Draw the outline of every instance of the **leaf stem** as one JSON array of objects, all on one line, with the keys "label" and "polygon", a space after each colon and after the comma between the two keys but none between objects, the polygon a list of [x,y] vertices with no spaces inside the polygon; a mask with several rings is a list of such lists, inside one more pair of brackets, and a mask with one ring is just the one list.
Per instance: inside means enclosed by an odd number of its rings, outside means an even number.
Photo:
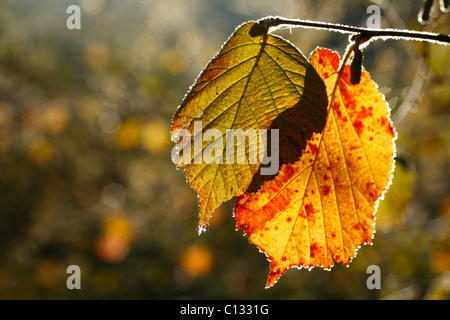
[{"label": "leaf stem", "polygon": [[257,22],[264,25],[268,28],[277,27],[279,28],[285,26],[291,27],[294,26],[306,28],[327,30],[332,31],[355,35],[358,34],[367,41],[371,39],[395,39],[410,40],[423,41],[445,45],[450,45],[450,36],[443,34],[417,31],[394,29],[374,29],[350,26],[346,25],[307,20],[293,19],[269,16],[261,19]]}]

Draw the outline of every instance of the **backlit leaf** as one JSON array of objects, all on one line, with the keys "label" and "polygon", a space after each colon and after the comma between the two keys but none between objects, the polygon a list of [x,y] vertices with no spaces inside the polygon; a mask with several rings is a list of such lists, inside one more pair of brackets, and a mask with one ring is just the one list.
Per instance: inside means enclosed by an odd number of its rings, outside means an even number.
[{"label": "backlit leaf", "polygon": [[[335,262],[347,264],[351,261],[360,245],[371,243],[375,227],[374,213],[379,199],[389,184],[394,164],[393,157],[395,152],[394,141],[396,135],[389,119],[389,108],[366,71],[362,72],[359,84],[352,85],[350,81],[350,67],[346,65],[329,111],[326,125],[322,133],[314,134],[299,161],[294,164],[284,165],[276,178],[265,183],[259,192],[254,194],[246,193],[238,198],[235,208],[235,214],[238,230],[243,228],[250,242],[258,246],[269,257],[271,269],[266,287],[272,286],[286,270],[292,267],[302,267],[311,268],[317,265],[329,270]],[[310,61],[324,80],[330,98],[338,75],[339,59],[338,55],[326,49],[318,49],[312,54]]]},{"label": "backlit leaf", "polygon": [[[245,146],[245,141],[229,138],[226,134],[228,129],[248,131],[255,130],[259,142],[260,129],[279,129],[280,142],[279,147],[280,154],[279,163],[295,162],[300,156],[308,140],[314,132],[320,132],[325,124],[326,117],[327,97],[324,83],[315,70],[298,49],[280,37],[269,34],[266,27],[256,22],[249,22],[238,27],[214,58],[209,62],[187,94],[173,117],[172,128],[172,139],[183,152],[175,153],[174,161],[178,167],[184,167],[189,185],[199,194],[199,211],[198,231],[204,230],[213,212],[221,203],[250,190],[257,191],[267,178],[260,175],[261,157],[254,161],[249,160],[250,146]],[[236,158],[229,157],[226,148],[227,142],[234,147]],[[258,143],[252,142],[258,156],[261,151]],[[240,146],[244,146],[244,154],[238,152]],[[246,161],[238,164],[238,157]],[[206,137],[207,132],[215,134]]]}]

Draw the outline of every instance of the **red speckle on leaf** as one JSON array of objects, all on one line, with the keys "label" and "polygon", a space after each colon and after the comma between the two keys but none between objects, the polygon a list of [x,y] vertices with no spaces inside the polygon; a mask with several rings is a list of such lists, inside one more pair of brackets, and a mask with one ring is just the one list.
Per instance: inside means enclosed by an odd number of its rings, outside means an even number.
[{"label": "red speckle on leaf", "polygon": [[325,174],[323,177],[324,180],[327,181],[329,177],[327,177],[329,176]]},{"label": "red speckle on leaf", "polygon": [[393,129],[392,125],[388,124],[387,131],[393,138],[395,135],[394,129]]},{"label": "red speckle on leaf", "polygon": [[281,261],[286,261],[287,259],[284,255],[281,259]]},{"label": "red speckle on leaf", "polygon": [[363,106],[362,105],[361,110],[358,114],[358,118],[365,119],[363,118],[372,117],[373,115],[373,107],[365,108],[367,107]]},{"label": "red speckle on leaf", "polygon": [[366,188],[368,192],[368,195],[373,199],[371,200],[375,201],[379,198],[380,194],[379,196],[376,186],[374,182],[367,182],[366,184]]},{"label": "red speckle on leaf", "polygon": [[395,135],[395,133],[393,128],[390,122],[387,117],[382,116],[381,118],[380,116],[380,122],[382,126],[386,126],[387,128],[387,133],[391,135],[393,138]]},{"label": "red speckle on leaf", "polygon": [[362,122],[358,119],[356,119],[353,124],[356,131],[358,135],[361,135],[364,128],[364,126]]},{"label": "red speckle on leaf", "polygon": [[374,203],[379,197],[379,195],[373,192],[372,192],[368,195],[373,199]]},{"label": "red speckle on leaf", "polygon": [[347,86],[343,85],[340,86],[340,91],[341,95],[345,102],[345,107],[346,105],[347,110],[352,110],[352,114],[356,108],[357,105],[353,90],[347,88]]},{"label": "red speckle on leaf", "polygon": [[285,174],[287,179],[291,178],[294,175],[295,171],[292,166],[293,165],[289,164],[288,165],[287,164],[283,170],[284,174]]},{"label": "red speckle on leaf", "polygon": [[368,227],[365,225],[363,225],[361,226],[365,233],[369,232],[368,231]]},{"label": "red speckle on leaf", "polygon": [[[272,279],[277,279],[282,275],[284,271],[280,271],[282,270],[279,268],[273,269],[273,265],[277,265],[273,263],[271,265],[271,271],[269,275],[269,282]],[[271,261],[273,261],[272,259]]]},{"label": "red speckle on leaf", "polygon": [[312,205],[313,204],[305,204],[305,209],[307,216],[309,216],[315,213],[316,211]]},{"label": "red speckle on leaf", "polygon": [[318,248],[316,243],[312,243],[314,244],[311,244],[310,251],[310,257],[313,258],[315,257],[315,254]]},{"label": "red speckle on leaf", "polygon": [[288,222],[288,223],[292,221],[292,218],[290,217],[288,217],[286,221]]},{"label": "red speckle on leaf", "polygon": [[313,156],[316,155],[318,147],[316,147],[318,146],[310,142],[308,142],[308,145],[311,151],[311,153]]},{"label": "red speckle on leaf", "polygon": [[339,106],[337,106],[335,110],[334,108],[334,112],[336,113],[337,118],[341,119],[342,118],[342,114],[339,108]]},{"label": "red speckle on leaf", "polygon": [[322,195],[325,196],[326,196],[330,193],[331,189],[331,187],[329,186],[324,186],[322,191]]}]

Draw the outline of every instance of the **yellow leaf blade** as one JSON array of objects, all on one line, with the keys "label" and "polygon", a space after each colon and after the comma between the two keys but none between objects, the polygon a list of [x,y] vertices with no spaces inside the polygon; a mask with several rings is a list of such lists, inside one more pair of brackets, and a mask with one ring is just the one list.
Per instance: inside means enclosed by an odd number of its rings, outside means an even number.
[{"label": "yellow leaf blade", "polygon": [[[204,69],[181,103],[172,120],[172,139],[177,142],[182,129],[189,132],[191,139],[189,147],[191,152],[189,157],[178,157],[176,161],[178,167],[184,166],[189,185],[199,194],[199,220],[197,228],[201,231],[205,228],[213,212],[221,203],[247,191],[250,185],[252,189],[257,190],[265,179],[259,175],[261,160],[250,163],[248,147],[245,151],[245,163],[237,163],[227,156],[225,145],[228,141],[227,130],[252,130],[271,129],[288,130],[300,147],[296,157],[286,151],[292,142],[286,139],[280,143],[280,163],[297,159],[313,132],[320,132],[325,124],[327,99],[324,83],[315,70],[298,50],[282,38],[268,34],[268,29],[254,21],[241,25],[227,41],[219,52]],[[219,130],[221,136],[216,138],[222,149],[216,154],[213,162],[202,161],[205,152],[212,144],[212,139],[201,139],[203,134],[209,129]],[[292,124],[291,109],[295,109],[296,124]],[[231,142],[237,150],[242,144],[240,141]],[[256,153],[260,154],[259,144]]]}]

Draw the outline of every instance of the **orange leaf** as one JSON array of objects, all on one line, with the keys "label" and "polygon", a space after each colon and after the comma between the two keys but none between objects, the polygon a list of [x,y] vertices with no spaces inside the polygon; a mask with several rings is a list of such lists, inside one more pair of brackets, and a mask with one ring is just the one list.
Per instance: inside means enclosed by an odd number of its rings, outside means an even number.
[{"label": "orange leaf", "polygon": [[[348,264],[355,255],[360,245],[371,243],[375,228],[374,216],[378,200],[383,194],[389,185],[394,165],[393,159],[395,152],[394,142],[396,135],[389,119],[389,107],[366,71],[362,71],[360,84],[352,85],[350,81],[350,67],[346,65],[339,81],[323,132],[314,134],[297,163],[283,165],[278,175],[274,180],[266,182],[259,192],[254,194],[246,193],[238,198],[234,212],[239,230],[243,228],[250,242],[256,245],[269,257],[271,270],[266,287],[272,286],[286,270],[292,267],[308,267],[320,266],[329,270],[335,262]],[[325,82],[330,101],[338,75],[339,56],[327,49],[318,49],[311,56],[310,61]]]}]

